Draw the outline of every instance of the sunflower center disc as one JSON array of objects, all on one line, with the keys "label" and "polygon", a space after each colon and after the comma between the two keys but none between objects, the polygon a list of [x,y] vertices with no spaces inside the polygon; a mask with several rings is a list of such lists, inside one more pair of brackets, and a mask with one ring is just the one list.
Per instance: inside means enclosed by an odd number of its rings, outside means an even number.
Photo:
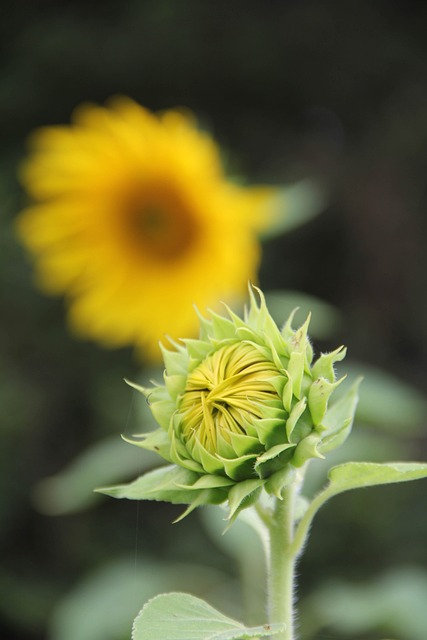
[{"label": "sunflower center disc", "polygon": [[142,251],[154,259],[161,262],[168,262],[176,260],[188,251],[194,245],[194,241],[197,234],[197,226],[193,217],[186,206],[175,194],[162,192],[149,197],[141,197],[130,205],[130,230],[138,251]]},{"label": "sunflower center disc", "polygon": [[233,446],[233,434],[247,435],[247,428],[250,422],[262,417],[262,405],[278,399],[278,395],[271,381],[279,373],[272,362],[267,361],[255,346],[248,343],[240,342],[223,347],[208,357],[188,375],[186,388],[181,400],[179,410],[183,418],[182,425],[184,441],[196,437],[205,449],[214,455],[218,450],[218,439],[221,438]]}]

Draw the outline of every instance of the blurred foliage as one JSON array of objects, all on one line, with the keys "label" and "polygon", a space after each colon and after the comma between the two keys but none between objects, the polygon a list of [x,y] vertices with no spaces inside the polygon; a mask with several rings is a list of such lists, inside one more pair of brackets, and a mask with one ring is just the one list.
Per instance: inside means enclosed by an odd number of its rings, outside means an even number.
[{"label": "blurred foliage", "polygon": [[[424,605],[427,600],[427,574],[414,567],[400,567],[399,569],[391,570],[368,583],[360,583],[350,584],[343,581],[326,582],[315,594],[304,603],[301,614],[301,632],[304,637],[313,637],[313,632],[319,629],[337,632],[343,640],[350,637],[381,637],[387,635],[391,637],[408,638],[415,640],[424,640],[427,626],[427,613]],[[362,635],[373,631],[377,634],[372,636]]]},{"label": "blurred foliage", "polygon": [[[141,604],[159,593],[177,588],[203,593],[217,600],[220,587],[224,587],[225,578],[219,571],[202,566],[195,566],[188,563],[184,564],[153,562],[140,557],[137,566],[133,557],[125,558],[118,557],[112,563],[105,563],[99,571],[95,572],[72,593],[65,598],[57,609],[51,623],[51,635],[59,640],[112,640],[129,638],[132,622],[141,606]],[[231,589],[223,591],[223,596],[234,599]],[[218,600],[223,604],[222,597]]]},{"label": "blurred foliage", "polygon": [[[29,131],[38,125],[68,122],[73,106],[84,101],[101,101],[122,92],[155,110],[188,105],[222,144],[231,174],[249,176],[251,182],[294,183],[308,178],[323,187],[329,205],[321,216],[285,235],[265,240],[260,283],[275,295],[299,291],[319,301],[328,319],[317,333],[316,351],[346,344],[359,372],[365,372],[358,423],[344,451],[348,459],[426,459],[425,405],[427,354],[427,248],[425,168],[427,164],[426,4],[389,0],[359,1],[205,0],[135,0],[94,2],[47,0],[18,0],[2,7],[0,25],[0,116],[3,130],[0,156],[0,541],[3,554],[0,571],[0,635],[9,640],[64,640],[70,636],[94,640],[101,629],[113,640],[130,637],[125,623],[153,592],[174,587],[207,597],[229,615],[238,617],[249,595],[240,596],[236,583],[242,564],[218,541],[196,513],[176,527],[170,524],[180,510],[164,504],[124,504],[106,500],[91,504],[93,484],[128,467],[130,477],[149,462],[118,436],[141,430],[141,411],[122,378],[145,380],[158,374],[141,370],[129,350],[103,351],[92,344],[74,340],[67,330],[62,300],[47,299],[33,288],[31,268],[13,233],[13,219],[25,202],[15,177]],[[299,595],[310,638],[378,640],[388,634],[396,640],[421,640],[415,624],[424,620],[427,520],[424,485],[414,485],[358,491],[336,498],[320,512],[300,568]],[[111,593],[120,587],[124,594],[135,594],[135,606],[126,598],[116,619],[109,608]],[[393,609],[402,611],[403,628],[384,624]],[[321,462],[313,466],[312,491],[322,482]],[[58,502],[60,485],[44,480],[50,476],[63,483],[68,495]],[[52,518],[39,511],[44,510],[70,513]],[[225,607],[208,590],[224,595]],[[385,385],[377,370],[392,376]],[[373,616],[371,602],[379,602]],[[278,299],[278,320],[283,301]]]}]

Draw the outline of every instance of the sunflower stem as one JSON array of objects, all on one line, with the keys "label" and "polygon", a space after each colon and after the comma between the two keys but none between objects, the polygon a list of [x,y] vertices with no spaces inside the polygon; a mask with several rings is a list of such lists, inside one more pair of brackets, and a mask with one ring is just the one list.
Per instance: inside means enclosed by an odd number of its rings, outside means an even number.
[{"label": "sunflower stem", "polygon": [[283,500],[277,499],[273,517],[269,529],[269,562],[268,595],[269,617],[271,623],[277,623],[282,622],[286,623],[286,629],[280,634],[276,636],[277,640],[296,640],[294,633],[294,595],[296,554],[292,552],[292,544],[294,536],[294,512],[297,487],[292,483],[283,490]]}]

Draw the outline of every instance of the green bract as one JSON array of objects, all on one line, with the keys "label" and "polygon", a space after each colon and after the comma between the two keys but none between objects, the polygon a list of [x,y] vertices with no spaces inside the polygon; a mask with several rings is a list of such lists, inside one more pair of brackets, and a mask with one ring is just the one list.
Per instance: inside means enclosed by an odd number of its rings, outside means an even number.
[{"label": "green bract", "polygon": [[337,402],[330,404],[330,397],[343,379],[336,380],[334,364],[345,357],[345,349],[341,347],[331,353],[323,354],[313,363],[313,351],[307,335],[309,319],[297,330],[292,329],[293,313],[280,331],[268,311],[263,294],[251,287],[249,308],[242,319],[227,308],[227,318],[211,312],[209,320],[200,316],[200,338],[174,345],[174,351],[163,349],[165,366],[164,383],[148,389],[133,385],[146,396],[160,429],[129,441],[139,446],[156,452],[171,464],[141,477],[132,484],[102,490],[116,497],[165,500],[190,505],[185,514],[200,504],[229,502],[231,518],[256,500],[262,489],[280,498],[283,487],[293,480],[296,471],[310,460],[340,445],[349,434],[357,401],[356,387],[352,389]]}]

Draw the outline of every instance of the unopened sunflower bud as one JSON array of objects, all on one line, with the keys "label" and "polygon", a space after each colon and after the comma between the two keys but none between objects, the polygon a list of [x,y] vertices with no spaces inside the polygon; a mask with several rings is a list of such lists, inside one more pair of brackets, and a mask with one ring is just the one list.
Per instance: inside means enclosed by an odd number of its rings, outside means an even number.
[{"label": "unopened sunflower bud", "polygon": [[173,350],[164,350],[165,371],[164,384],[143,391],[149,399],[151,411],[160,425],[158,430],[134,442],[142,447],[156,451],[166,459],[190,473],[191,481],[185,486],[186,490],[194,489],[194,505],[209,502],[218,503],[228,499],[232,517],[255,500],[262,489],[279,497],[284,486],[292,481],[297,469],[313,458],[323,457],[323,453],[342,443],[350,431],[357,400],[356,389],[352,389],[330,408],[331,395],[344,378],[336,379],[334,364],[344,358],[346,352],[342,347],[328,354],[324,354],[312,365],[313,352],[307,333],[310,318],[297,330],[292,329],[293,313],[280,331],[269,314],[263,294],[255,288],[250,288],[250,308],[242,319],[227,308],[227,318],[213,313],[209,319],[200,317],[201,329],[199,340],[185,340]]}]

